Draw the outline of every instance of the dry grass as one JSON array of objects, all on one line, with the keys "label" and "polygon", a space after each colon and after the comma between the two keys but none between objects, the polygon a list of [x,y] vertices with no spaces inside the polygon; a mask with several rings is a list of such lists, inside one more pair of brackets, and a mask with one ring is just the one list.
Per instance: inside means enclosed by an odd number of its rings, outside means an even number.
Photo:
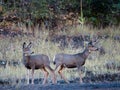
[{"label": "dry grass", "polygon": [[[61,53],[61,52],[73,54],[74,53],[82,52],[83,49],[79,48],[80,49],[72,49],[71,47],[67,48],[64,49],[64,51],[60,49],[59,48],[57,44],[53,44],[53,43],[49,41],[48,42],[44,41],[49,37],[49,31],[47,30],[43,30],[41,31],[40,32],[38,27],[35,28],[36,31],[35,36],[37,37],[27,37],[27,36],[11,38],[0,39],[0,60],[2,60],[4,59],[8,61],[11,60],[18,60],[22,63],[22,47],[23,42],[28,42],[29,44],[30,40],[33,44],[32,49],[34,52],[34,54],[41,54],[39,53],[45,54],[49,56],[51,61],[56,53]],[[89,56],[92,57],[92,60],[87,59],[85,66],[85,70],[90,71],[91,71],[95,74],[114,73],[119,72],[119,70],[115,69],[116,70],[106,68],[105,65],[110,62],[114,62],[117,69],[117,66],[120,66],[120,55],[119,57],[120,51],[120,47],[119,42],[115,41],[110,38],[111,39],[101,39],[99,42],[99,46],[103,46],[105,49],[106,53],[104,56],[100,56],[99,53],[100,52],[94,52]],[[111,36],[111,37],[115,35],[120,35],[120,30],[119,32],[120,27],[116,28],[117,27],[109,27],[102,30],[103,29],[99,29],[99,30],[94,28],[94,29],[89,26],[84,26],[82,29],[81,26],[77,26],[77,27],[68,28],[69,30],[61,32],[57,32],[58,34],[67,35],[85,34],[89,34],[91,37],[95,34],[99,32],[104,35],[106,34]],[[21,78],[25,78],[26,76],[26,70],[25,68],[22,64],[18,67],[10,67],[8,65],[5,69],[1,68],[0,69],[0,78]],[[78,74],[76,73],[76,69],[68,70],[67,68],[64,72],[64,73],[68,79],[74,79],[74,77],[78,77]],[[38,71],[35,71],[35,76],[36,78],[43,77],[43,76],[39,69]],[[25,26],[23,25],[19,27],[21,27],[26,33],[27,31],[27,30]],[[56,67],[52,64],[51,63],[52,68],[54,68]],[[59,76],[58,78],[60,78]],[[84,77],[84,74],[83,75]]]}]

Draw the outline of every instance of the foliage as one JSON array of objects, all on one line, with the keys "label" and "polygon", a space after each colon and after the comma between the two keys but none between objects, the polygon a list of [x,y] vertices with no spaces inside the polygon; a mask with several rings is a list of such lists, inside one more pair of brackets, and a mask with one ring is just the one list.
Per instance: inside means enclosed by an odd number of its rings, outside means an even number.
[{"label": "foliage", "polygon": [[112,0],[87,0],[83,2],[83,11],[84,15],[87,19],[86,23],[87,22],[89,23],[91,22],[94,26],[105,27],[109,25],[119,25],[120,19],[119,20],[120,13],[119,15],[120,10],[119,6],[120,4],[120,0],[114,0],[116,1]]},{"label": "foliage", "polygon": [[[39,23],[39,24],[43,22],[45,23],[46,20],[50,22],[49,25],[51,22],[58,23],[53,20],[57,19],[59,22],[59,18],[62,19],[64,18],[59,16],[62,15],[69,15],[69,13],[73,12],[75,16],[77,12],[81,18],[75,18],[78,19],[81,21],[83,21],[83,20],[87,23],[91,23],[95,26],[101,26],[105,27],[109,25],[119,25],[120,21],[120,0],[82,0],[83,2],[82,8],[83,8],[82,12],[84,16],[84,17],[81,16],[80,7],[80,0],[1,0],[0,5],[0,16],[3,17],[15,17],[19,18],[19,22],[29,23],[27,22],[29,21],[35,23]],[[11,20],[14,21],[14,19]]]}]

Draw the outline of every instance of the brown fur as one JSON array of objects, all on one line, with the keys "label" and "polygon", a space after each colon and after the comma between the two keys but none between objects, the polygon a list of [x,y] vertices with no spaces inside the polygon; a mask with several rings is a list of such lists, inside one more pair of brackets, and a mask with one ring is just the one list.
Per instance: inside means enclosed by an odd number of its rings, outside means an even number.
[{"label": "brown fur", "polygon": [[[34,70],[38,69],[42,69],[44,72],[45,73],[44,77],[45,75],[43,83],[44,85],[47,81],[47,78],[49,73],[46,69],[46,68],[49,69],[49,70],[53,75],[52,74],[53,78],[53,83],[55,83],[55,78],[56,80],[54,71],[50,66],[50,61],[48,56],[43,54],[35,55],[31,55],[30,47],[31,49],[31,42],[27,47],[25,42],[24,41],[23,46],[23,61],[25,66],[28,70],[31,69],[32,69],[32,84],[34,84],[34,75],[33,77],[34,73]],[[28,83],[29,85],[29,80]]]},{"label": "brown fur", "polygon": [[59,67],[60,67],[58,71],[58,72],[63,79],[68,83],[69,83],[67,79],[63,76],[62,71],[64,68],[78,68],[80,76],[80,82],[82,82],[81,71],[81,67],[84,65],[87,58],[91,51],[94,51],[99,50],[90,43],[89,45],[88,43],[88,45],[82,53],[72,54],[63,54],[65,53],[56,54],[54,58],[54,63],[56,66],[55,70]]}]

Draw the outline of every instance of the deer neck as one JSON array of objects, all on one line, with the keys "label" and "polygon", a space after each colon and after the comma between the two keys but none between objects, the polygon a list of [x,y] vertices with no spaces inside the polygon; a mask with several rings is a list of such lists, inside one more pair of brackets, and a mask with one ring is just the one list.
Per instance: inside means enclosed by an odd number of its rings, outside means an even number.
[{"label": "deer neck", "polygon": [[88,48],[85,48],[85,49],[82,54],[84,59],[85,60],[86,60],[90,53]]},{"label": "deer neck", "polygon": [[30,61],[30,54],[29,56],[25,56],[25,54],[23,54],[23,60],[24,64],[31,62]]}]

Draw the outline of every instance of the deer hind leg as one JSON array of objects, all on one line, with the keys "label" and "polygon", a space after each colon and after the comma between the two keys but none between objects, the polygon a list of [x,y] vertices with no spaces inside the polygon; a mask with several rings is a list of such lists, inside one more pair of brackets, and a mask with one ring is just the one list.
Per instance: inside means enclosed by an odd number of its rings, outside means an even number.
[{"label": "deer hind leg", "polygon": [[79,66],[78,71],[80,78],[80,83],[83,83],[82,78],[81,66],[80,68]]},{"label": "deer hind leg", "polygon": [[52,73],[53,79],[52,80],[53,84],[58,83],[56,81],[56,77],[55,72],[50,66],[46,66],[50,71]]},{"label": "deer hind leg", "polygon": [[44,80],[42,84],[45,85],[46,84],[49,73],[48,72],[45,68],[46,67],[43,68],[44,74]]},{"label": "deer hind leg", "polygon": [[58,72],[60,75],[65,81],[65,82],[69,83],[69,82],[64,76],[62,73],[62,70],[65,68],[61,65],[59,70],[58,71]]}]

